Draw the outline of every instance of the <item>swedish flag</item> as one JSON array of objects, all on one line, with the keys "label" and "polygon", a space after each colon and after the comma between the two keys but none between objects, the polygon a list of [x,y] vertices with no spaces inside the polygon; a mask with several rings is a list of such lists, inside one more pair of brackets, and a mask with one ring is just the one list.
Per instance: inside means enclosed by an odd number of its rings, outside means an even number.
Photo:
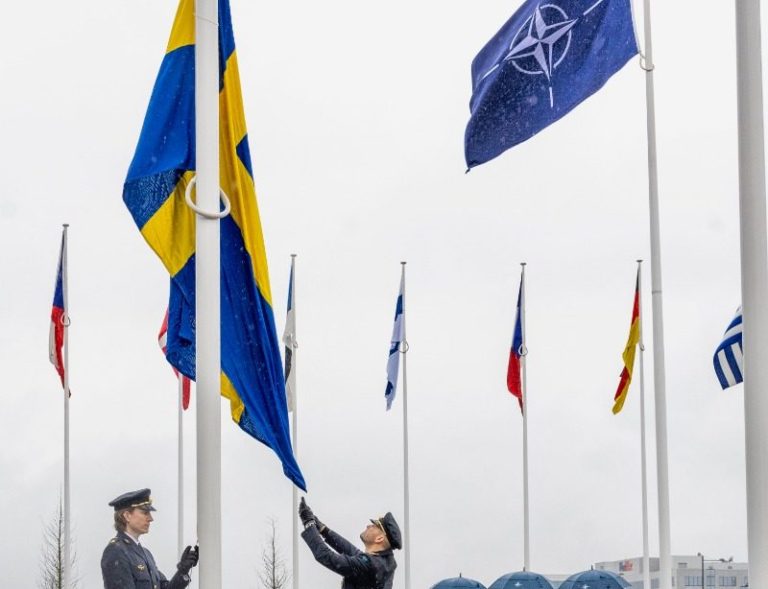
[{"label": "swedish flag", "polygon": [[[281,460],[285,474],[300,488],[305,489],[305,483],[291,448],[281,360],[274,321],[266,256],[255,194],[229,4],[228,0],[219,0],[220,110],[220,185],[231,201],[231,214],[221,221],[221,393],[230,400],[232,418],[245,431],[274,450]],[[180,0],[168,47],[157,78],[134,157],[123,189],[123,199],[146,241],[159,257],[171,276],[167,358],[182,374],[195,379],[195,217],[184,201],[184,192],[195,171],[194,22],[194,0]]]}]

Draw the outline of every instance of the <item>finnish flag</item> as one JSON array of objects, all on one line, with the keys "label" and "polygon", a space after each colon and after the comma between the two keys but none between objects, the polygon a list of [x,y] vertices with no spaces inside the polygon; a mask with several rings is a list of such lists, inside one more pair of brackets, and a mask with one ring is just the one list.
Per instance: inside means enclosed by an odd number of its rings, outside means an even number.
[{"label": "finnish flag", "polygon": [[387,366],[387,383],[385,395],[387,410],[390,410],[396,393],[398,377],[401,345],[404,340],[405,325],[404,314],[404,274],[401,278],[399,293],[397,300],[392,336]]},{"label": "finnish flag", "polygon": [[743,381],[743,359],[742,336],[742,310],[740,305],[734,318],[729,325],[720,344],[717,349],[713,359],[715,371],[722,388],[726,389]]}]

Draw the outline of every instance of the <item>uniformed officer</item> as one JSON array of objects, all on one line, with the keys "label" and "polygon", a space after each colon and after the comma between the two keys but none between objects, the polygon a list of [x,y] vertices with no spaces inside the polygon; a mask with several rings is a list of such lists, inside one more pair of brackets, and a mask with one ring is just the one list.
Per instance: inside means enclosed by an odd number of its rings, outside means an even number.
[{"label": "uniformed officer", "polygon": [[343,576],[342,589],[391,589],[396,565],[393,550],[402,548],[401,532],[391,512],[378,519],[372,519],[360,536],[366,551],[361,551],[341,536],[331,530],[314,516],[313,512],[302,497],[299,508],[299,515],[304,527],[302,536],[318,562],[327,568]]},{"label": "uniformed officer", "polygon": [[151,512],[156,511],[152,504],[149,488],[122,494],[108,504],[114,508],[114,524],[117,534],[108,544],[103,553],[101,565],[105,589],[182,589],[190,583],[189,571],[198,563],[198,547],[186,547],[177,566],[177,571],[170,581],[159,571],[151,553],[139,543],[139,537],[148,532],[150,524],[153,520]]}]

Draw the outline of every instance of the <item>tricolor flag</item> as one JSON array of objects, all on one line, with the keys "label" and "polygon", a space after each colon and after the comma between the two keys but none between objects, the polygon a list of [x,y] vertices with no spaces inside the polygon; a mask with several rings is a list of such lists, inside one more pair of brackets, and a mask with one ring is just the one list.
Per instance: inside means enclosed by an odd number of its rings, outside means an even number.
[{"label": "tricolor flag", "polygon": [[624,351],[622,355],[624,366],[620,376],[620,381],[614,399],[613,413],[616,414],[621,411],[625,402],[631,381],[637,347],[639,343],[641,334],[640,315],[640,269],[638,266],[638,270],[629,336]]},{"label": "tricolor flag", "polygon": [[521,359],[526,353],[524,342],[523,324],[524,302],[524,274],[521,274],[521,279],[520,283],[517,303],[515,324],[509,357],[507,372],[507,388],[511,394],[517,397],[521,412],[524,413],[524,409],[523,390],[521,376]]},{"label": "tricolor flag", "polygon": [[743,382],[742,314],[741,305],[737,310],[736,315],[729,325],[720,344],[717,349],[713,359],[715,372],[722,388],[725,389]]},{"label": "tricolor flag", "polygon": [[[182,374],[172,365],[172,368],[177,378],[181,379],[182,389],[182,406],[184,410],[188,409],[190,401],[190,391],[191,383],[190,379]],[[158,343],[164,355],[166,355],[167,351],[168,311],[167,309],[162,323],[158,337]]]},{"label": "tricolor flag", "polygon": [[62,237],[51,315],[51,321],[49,335],[49,358],[58,373],[63,387],[65,386],[65,368],[63,356],[64,340],[64,332],[68,323],[64,280],[66,276],[66,229],[63,230]]},{"label": "tricolor flag", "polygon": [[393,329],[389,354],[387,365],[387,384],[385,392],[386,406],[387,410],[390,410],[396,393],[398,379],[400,355],[401,347],[404,341],[404,324],[405,320],[404,315],[405,308],[404,303],[405,296],[404,289],[404,270],[401,278],[400,287],[396,305]]},{"label": "tricolor flag", "polygon": [[[221,394],[229,399],[232,419],[247,433],[274,450],[282,462],[284,474],[303,490],[306,484],[292,453],[279,342],[275,326],[267,262],[254,186],[230,11],[229,0],[218,0],[219,59],[219,124],[220,186],[231,202],[231,213],[220,221],[221,315]],[[164,264],[171,278],[166,358],[185,376],[195,379],[195,215],[185,202],[185,189],[195,175],[195,0],[180,0],[171,35],[149,104],[138,145],[124,185],[123,198],[142,235]]]},{"label": "tricolor flag", "polygon": [[526,140],[561,118],[599,89],[638,52],[634,29],[630,0],[560,0],[556,3],[526,0],[473,60],[471,68],[472,92],[470,103],[471,116],[465,132],[465,155],[467,166],[471,168],[491,160],[510,148]]},{"label": "tricolor flag", "polygon": [[284,377],[288,411],[294,411],[295,407],[295,396],[296,378],[293,353],[298,346],[296,339],[296,318],[294,304],[294,275],[295,267],[294,260],[292,259],[289,282],[286,322],[283,337],[285,362],[284,360],[285,373]]}]

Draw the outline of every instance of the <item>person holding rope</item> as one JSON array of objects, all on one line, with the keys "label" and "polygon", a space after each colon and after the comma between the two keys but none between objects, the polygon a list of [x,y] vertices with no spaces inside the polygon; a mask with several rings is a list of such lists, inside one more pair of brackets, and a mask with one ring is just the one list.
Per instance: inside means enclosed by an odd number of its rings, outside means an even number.
[{"label": "person holding rope", "polygon": [[302,537],[310,549],[316,561],[343,577],[342,589],[391,589],[396,565],[393,550],[402,548],[402,541],[400,529],[392,514],[388,512],[382,518],[372,519],[360,535],[365,551],[360,550],[340,535],[331,530],[314,515],[311,509],[302,497],[299,508],[299,516],[304,527]]}]

